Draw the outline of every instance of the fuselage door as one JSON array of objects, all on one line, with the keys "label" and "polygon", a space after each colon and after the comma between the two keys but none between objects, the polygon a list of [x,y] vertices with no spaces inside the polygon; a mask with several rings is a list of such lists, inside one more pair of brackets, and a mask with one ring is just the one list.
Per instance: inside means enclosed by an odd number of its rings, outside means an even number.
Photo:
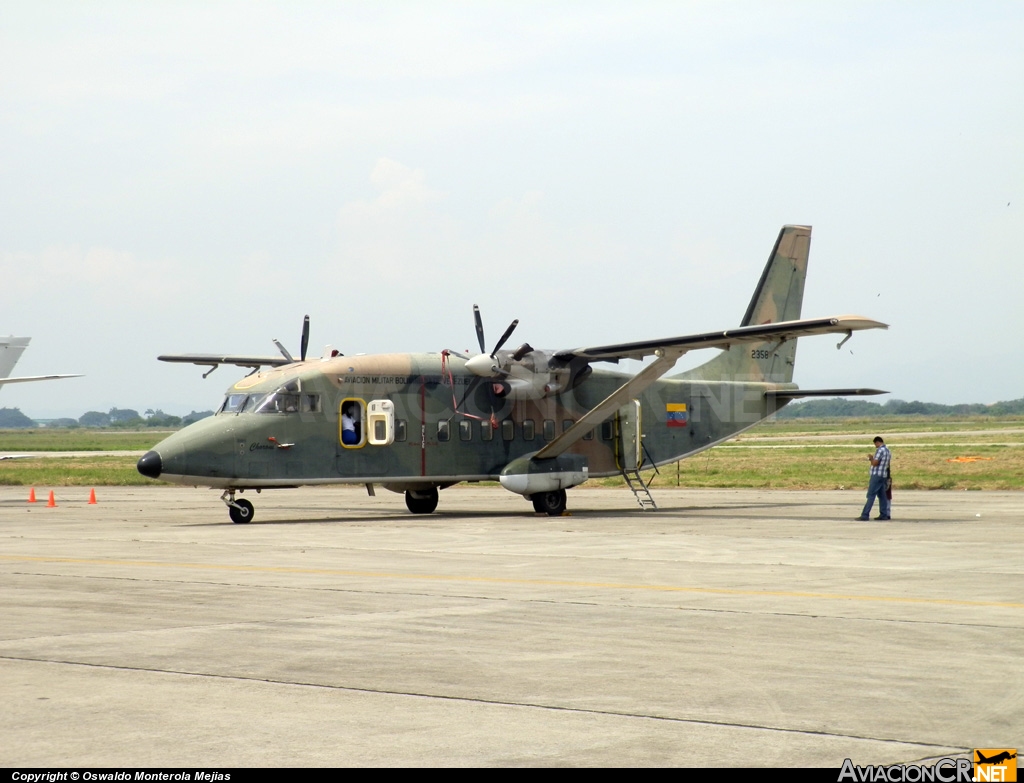
[{"label": "fuselage door", "polygon": [[623,470],[631,471],[640,468],[643,463],[641,402],[637,399],[633,399],[627,404],[621,407],[617,413],[618,435],[616,446],[618,467]]}]

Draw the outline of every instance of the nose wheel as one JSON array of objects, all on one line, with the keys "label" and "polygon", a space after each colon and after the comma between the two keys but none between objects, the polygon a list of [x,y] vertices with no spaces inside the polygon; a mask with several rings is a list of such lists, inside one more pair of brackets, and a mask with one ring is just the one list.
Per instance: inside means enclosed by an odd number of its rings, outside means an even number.
[{"label": "nose wheel", "polygon": [[252,503],[245,499],[241,499],[235,500],[235,494],[234,490],[227,490],[221,497],[222,501],[228,506],[229,516],[232,521],[237,524],[243,524],[251,522],[254,516],[254,507]]}]

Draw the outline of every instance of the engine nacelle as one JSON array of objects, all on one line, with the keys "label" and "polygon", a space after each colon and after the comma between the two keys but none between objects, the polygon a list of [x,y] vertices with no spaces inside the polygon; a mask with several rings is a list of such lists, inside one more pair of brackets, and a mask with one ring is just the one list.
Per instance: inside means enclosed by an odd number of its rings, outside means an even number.
[{"label": "engine nacelle", "polygon": [[565,489],[584,483],[589,477],[586,456],[574,454],[563,454],[551,459],[537,460],[528,455],[512,461],[501,472],[499,479],[502,486],[509,491],[526,496]]}]

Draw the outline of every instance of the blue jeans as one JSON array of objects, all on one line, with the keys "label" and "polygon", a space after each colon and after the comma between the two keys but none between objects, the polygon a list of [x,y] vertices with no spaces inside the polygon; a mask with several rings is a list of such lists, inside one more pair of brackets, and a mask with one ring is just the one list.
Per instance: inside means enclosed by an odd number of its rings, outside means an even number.
[{"label": "blue jeans", "polygon": [[885,476],[881,476],[871,475],[867,495],[867,501],[861,515],[863,517],[869,517],[876,495],[879,500],[879,512],[881,517],[889,517],[891,512],[891,504],[889,500],[886,496],[886,486],[887,480]]}]

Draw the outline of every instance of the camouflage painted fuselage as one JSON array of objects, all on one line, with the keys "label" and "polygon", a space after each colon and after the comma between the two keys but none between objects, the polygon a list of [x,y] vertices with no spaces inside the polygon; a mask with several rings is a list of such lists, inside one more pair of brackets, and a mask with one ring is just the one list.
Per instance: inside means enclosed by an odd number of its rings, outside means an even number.
[{"label": "camouflage painted fuselage", "polygon": [[[279,487],[326,483],[380,483],[394,490],[493,479],[513,460],[536,452],[622,384],[631,376],[597,369],[574,389],[533,399],[496,398],[487,383],[463,369],[462,359],[438,354],[390,354],[335,358],[294,364],[246,377],[227,390],[229,395],[248,395],[255,401],[283,388],[297,389],[305,404],[295,410],[223,411],[170,436],[154,448],[162,460],[161,480],[226,488]],[[714,382],[692,377],[693,372],[655,383],[630,404],[622,407],[569,451],[584,456],[591,476],[607,476],[636,466],[636,437],[641,436],[643,465],[668,463],[719,443],[765,418],[775,408],[765,390],[794,387],[790,384],[758,382]],[[363,431],[356,446],[341,442],[341,406],[355,402],[363,427],[366,421],[365,405],[375,400],[390,400],[394,406],[394,441],[387,445],[373,445]]]}]

